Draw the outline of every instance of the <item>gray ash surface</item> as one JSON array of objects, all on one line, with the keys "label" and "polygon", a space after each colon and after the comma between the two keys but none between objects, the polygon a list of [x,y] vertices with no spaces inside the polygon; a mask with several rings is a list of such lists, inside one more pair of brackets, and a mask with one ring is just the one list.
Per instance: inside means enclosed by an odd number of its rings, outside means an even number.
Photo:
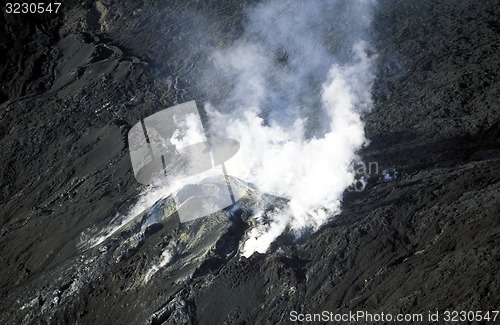
[{"label": "gray ash surface", "polygon": [[[257,202],[250,196],[241,201],[238,213],[220,212],[215,217],[181,225],[168,210],[168,199],[156,204],[166,209],[158,216],[146,211],[104,243],[86,250],[78,249],[82,234],[94,227],[105,227],[116,214],[133,204],[141,188],[135,181],[128,152],[127,131],[140,119],[172,104],[205,97],[193,81],[207,56],[195,46],[197,39],[183,40],[194,21],[212,36],[212,43],[223,47],[241,36],[245,8],[255,1],[171,1],[167,4],[151,1],[68,1],[59,15],[1,15],[0,20],[0,185],[0,324],[236,324],[289,323],[289,312],[312,313],[326,310],[338,313],[361,310],[390,313],[425,313],[437,310],[498,310],[500,304],[500,8],[497,1],[379,1],[373,24],[378,70],[373,92],[376,108],[364,119],[371,144],[360,152],[365,161],[374,161],[400,175],[385,181],[381,174],[371,178],[365,191],[345,194],[342,213],[312,235],[297,241],[282,235],[267,254],[241,258],[237,251],[254,206],[281,205],[279,197]],[[176,254],[167,267],[148,274],[161,260],[162,252],[175,245]],[[162,219],[162,223],[149,223],[152,217]]]}]

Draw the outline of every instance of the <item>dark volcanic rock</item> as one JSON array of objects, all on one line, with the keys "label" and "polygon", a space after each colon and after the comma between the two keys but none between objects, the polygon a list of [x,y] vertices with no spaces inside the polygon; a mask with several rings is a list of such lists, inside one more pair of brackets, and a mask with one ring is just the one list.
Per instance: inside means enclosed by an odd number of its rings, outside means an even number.
[{"label": "dark volcanic rock", "polygon": [[[2,212],[0,222],[0,324],[91,324],[112,323],[185,324],[288,323],[290,312],[345,312],[363,310],[388,313],[425,313],[437,310],[496,310],[500,305],[500,110],[498,102],[500,91],[500,10],[496,1],[380,1],[374,23],[379,72],[373,92],[376,103],[374,111],[364,118],[371,144],[360,153],[365,161],[377,161],[382,173],[371,178],[365,191],[345,194],[342,213],[311,236],[298,241],[282,236],[267,255],[239,256],[239,244],[251,222],[252,206],[270,207],[281,202],[277,197],[255,202],[250,195],[241,201],[238,211],[222,211],[210,218],[179,225],[168,199],[159,202],[98,246],[80,245],[83,233],[108,226],[117,214],[126,212],[142,190],[134,179],[128,151],[127,132],[138,120],[173,104],[204,96],[195,89],[193,81],[207,57],[192,26],[211,35],[211,46],[222,47],[237,39],[243,28],[243,11],[251,1],[172,1],[167,4],[149,1],[104,1],[66,2],[60,15],[1,15],[0,112],[0,207]],[[169,259],[168,267],[157,266]]]}]

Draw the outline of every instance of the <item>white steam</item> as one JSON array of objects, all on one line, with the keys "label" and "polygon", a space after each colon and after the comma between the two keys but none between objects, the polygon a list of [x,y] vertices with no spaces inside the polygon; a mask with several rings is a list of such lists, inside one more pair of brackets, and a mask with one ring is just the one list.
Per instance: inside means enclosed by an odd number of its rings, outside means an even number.
[{"label": "white steam", "polygon": [[162,253],[157,263],[151,266],[145,274],[143,280],[143,284],[144,284],[148,283],[155,274],[161,269],[168,265],[174,256],[174,252],[175,246],[174,242],[170,242],[169,244]]},{"label": "white steam", "polygon": [[[257,211],[255,215],[256,226],[249,230],[241,249],[242,255],[249,256],[254,252],[265,253],[276,238],[288,229],[294,233],[316,229],[339,211],[343,193],[354,181],[353,161],[357,159],[356,153],[366,141],[361,117],[372,108],[371,87],[374,79],[373,64],[374,56],[369,46],[367,32],[370,25],[374,0],[270,0],[248,9],[244,34],[230,46],[222,49],[205,49],[210,53],[208,66],[196,86],[204,91],[209,99],[205,104],[211,135],[235,139],[240,142],[240,151],[224,165],[228,173],[253,184],[261,191],[288,198],[287,206],[271,211]],[[123,220],[125,222],[177,188],[190,181],[198,181],[203,174],[171,183],[159,180],[157,184],[153,184],[142,194],[138,203]],[[193,131],[191,136],[174,134],[171,140],[178,147],[202,141],[199,130],[188,118],[185,126]],[[119,228],[114,226],[98,239],[102,241]],[[156,267],[151,270],[151,276],[157,271]],[[168,254],[161,261],[169,261]]]},{"label": "white steam", "polygon": [[373,81],[372,62],[364,32],[369,25],[372,1],[274,1],[261,4],[250,10],[245,33],[241,39],[228,48],[214,52],[212,56],[213,67],[207,72],[206,85],[216,92],[213,85],[223,87],[228,96],[205,105],[214,134],[240,140],[240,152],[226,164],[228,173],[252,183],[261,191],[288,198],[289,202],[286,208],[267,213],[264,223],[261,211],[255,216],[258,225],[248,232],[248,238],[242,248],[242,255],[248,256],[255,252],[265,252],[273,241],[288,228],[296,233],[306,229],[316,229],[339,210],[343,192],[354,181],[354,171],[350,167],[365,139],[361,115],[371,109],[371,86]]}]

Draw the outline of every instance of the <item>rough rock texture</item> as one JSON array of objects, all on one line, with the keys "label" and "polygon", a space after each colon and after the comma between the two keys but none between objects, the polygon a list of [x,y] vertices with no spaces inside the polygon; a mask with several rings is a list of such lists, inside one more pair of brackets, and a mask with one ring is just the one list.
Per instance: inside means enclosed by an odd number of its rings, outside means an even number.
[{"label": "rough rock texture", "polygon": [[[66,1],[60,15],[0,15],[0,80],[0,167],[0,250],[0,324],[76,323],[81,324],[184,324],[287,323],[291,309],[301,312],[344,312],[361,310],[390,313],[414,313],[438,310],[498,310],[500,303],[500,157],[500,7],[496,1],[380,1],[374,23],[379,70],[374,90],[375,110],[366,117],[366,131],[372,143],[360,153],[366,161],[377,161],[391,176],[375,175],[364,192],[346,193],[341,214],[310,237],[297,242],[283,235],[267,254],[243,258],[237,254],[239,240],[250,225],[248,218],[254,204],[273,206],[281,201],[274,197],[257,203],[249,196],[242,201],[238,213],[223,212],[206,222],[179,225],[170,214],[152,209],[137,217],[132,224],[101,245],[84,250],[76,248],[85,230],[106,226],[118,212],[127,210],[141,189],[135,181],[129,160],[126,133],[139,119],[175,103],[200,98],[191,81],[206,56],[197,45],[196,33],[189,33],[194,23],[213,36],[214,47],[230,44],[242,30],[244,9],[251,1],[174,1],[167,3],[148,1]],[[150,274],[167,247],[176,251],[173,263]],[[168,201],[156,203],[168,211]],[[149,217],[163,220],[149,224]]]}]

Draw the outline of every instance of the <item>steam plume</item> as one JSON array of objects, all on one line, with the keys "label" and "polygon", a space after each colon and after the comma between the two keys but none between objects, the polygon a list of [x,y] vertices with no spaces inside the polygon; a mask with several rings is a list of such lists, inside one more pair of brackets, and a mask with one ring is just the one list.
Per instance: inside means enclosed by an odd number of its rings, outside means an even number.
[{"label": "steam plume", "polygon": [[[212,133],[236,139],[241,143],[240,152],[226,165],[228,173],[252,183],[261,191],[288,198],[290,202],[286,208],[267,213],[266,223],[261,222],[247,234],[248,238],[242,248],[242,254],[248,256],[255,252],[265,252],[273,241],[287,228],[298,233],[306,229],[315,229],[339,211],[343,192],[353,181],[354,175],[350,165],[356,158],[356,151],[366,142],[361,117],[372,107],[371,90],[373,79],[372,63],[374,56],[370,54],[366,31],[369,26],[373,1],[356,0],[342,1],[316,1],[303,2],[295,1],[267,1],[250,9],[244,35],[230,47],[214,51],[211,56],[211,65],[203,79],[207,89],[213,92],[214,100],[205,104],[212,126]],[[263,220],[258,212],[256,221]]]},{"label": "steam plume", "polygon": [[[371,88],[374,77],[373,68],[374,55],[370,54],[368,31],[375,2],[371,0],[270,0],[248,9],[245,30],[241,38],[225,49],[203,48],[202,52],[209,55],[209,63],[196,86],[204,91],[209,99],[204,105],[209,117],[211,135],[233,138],[240,142],[240,152],[226,163],[227,172],[255,185],[259,190],[289,199],[288,206],[268,212],[257,211],[254,217],[257,225],[249,231],[241,249],[243,255],[248,256],[255,252],[265,252],[273,241],[287,229],[295,233],[316,229],[339,211],[343,193],[355,177],[350,163],[357,159],[356,152],[366,141],[361,117],[372,108]],[[168,182],[160,180],[146,189],[128,214],[91,241],[92,246],[101,242],[139,213],[187,182],[200,180],[200,174],[187,179]],[[173,136],[176,147],[201,141],[199,133],[194,131],[181,138]],[[204,34],[199,31],[195,38],[199,44]]]}]

